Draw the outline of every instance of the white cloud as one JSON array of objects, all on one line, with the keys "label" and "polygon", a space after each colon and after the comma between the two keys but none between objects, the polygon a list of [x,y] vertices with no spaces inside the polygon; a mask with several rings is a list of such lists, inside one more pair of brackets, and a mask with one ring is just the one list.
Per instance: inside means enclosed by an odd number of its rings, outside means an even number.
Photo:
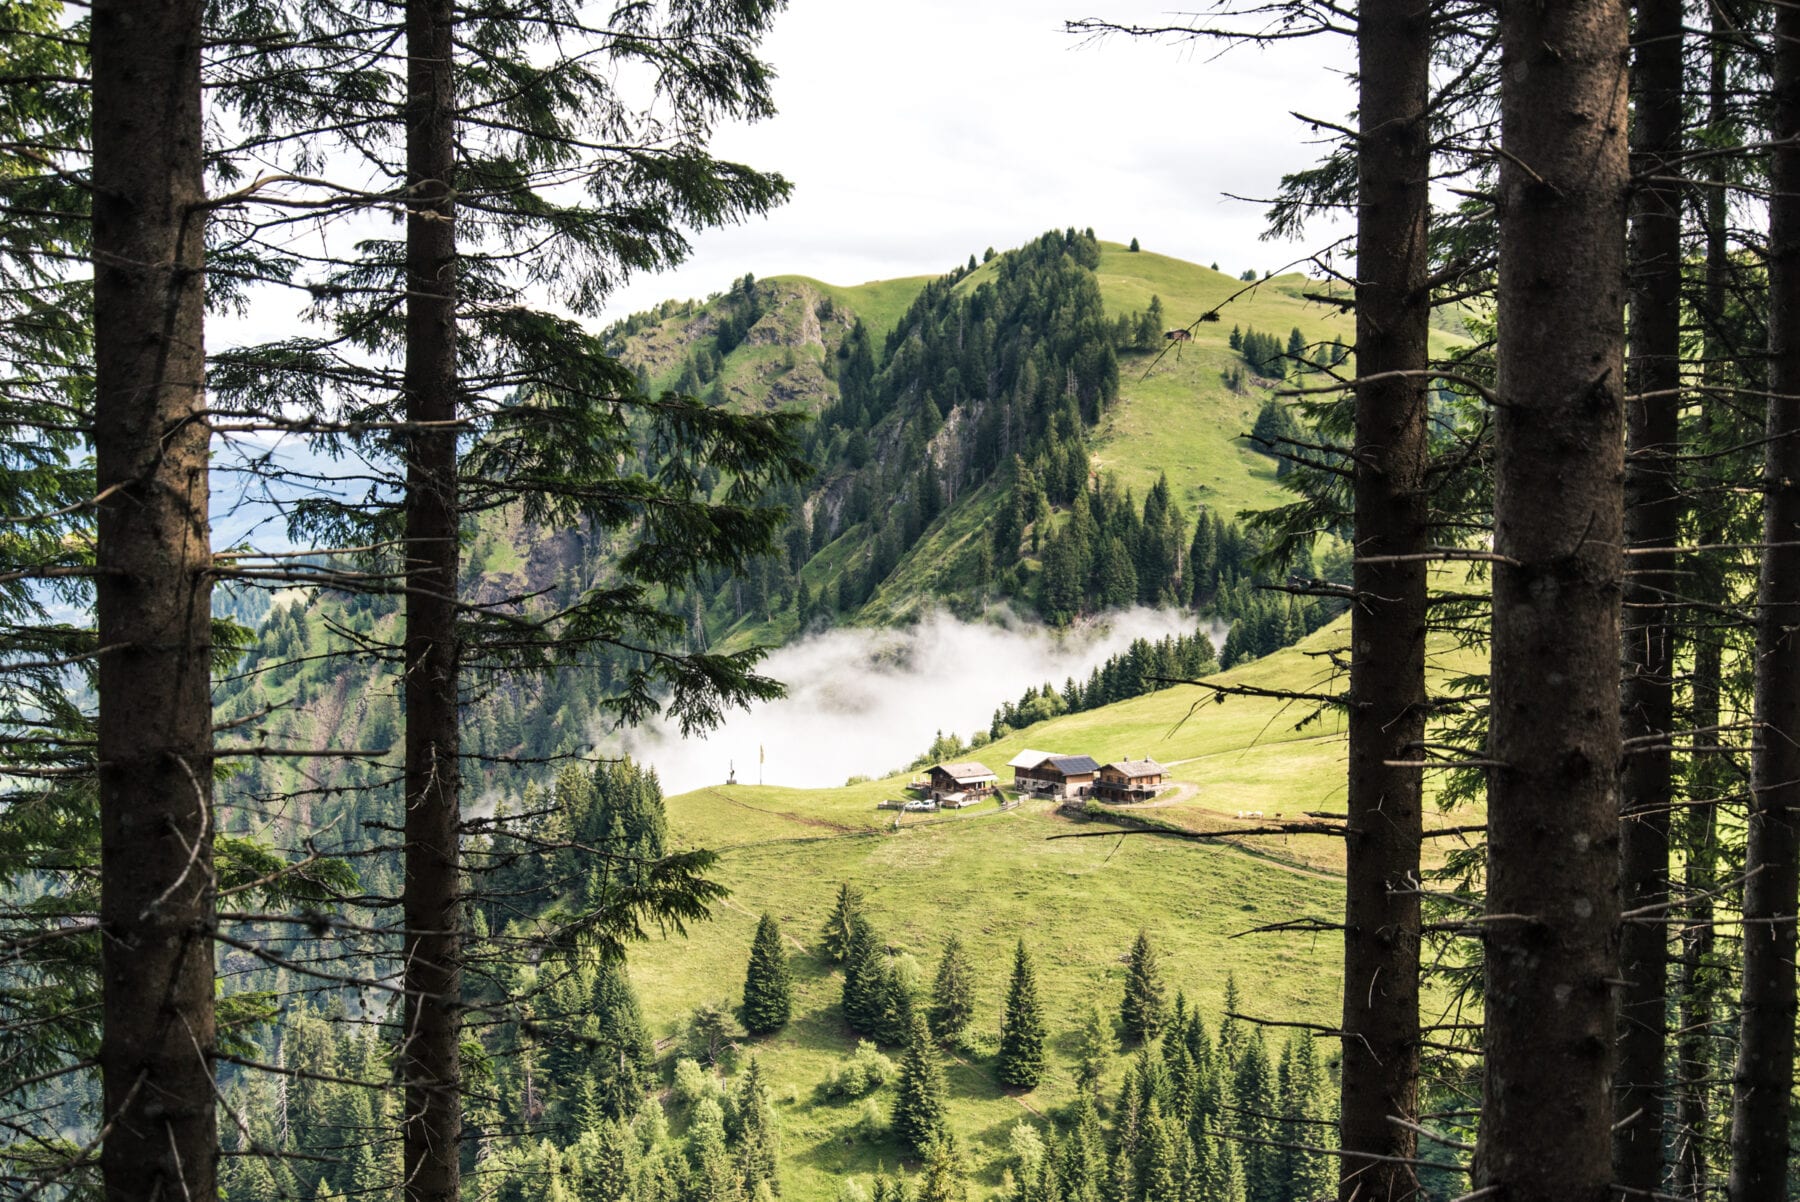
[{"label": "white cloud", "polygon": [[[709,736],[684,739],[671,729],[651,726],[624,732],[622,749],[655,767],[668,794],[724,782],[733,764],[741,783],[758,780],[758,754],[765,754],[764,782],[797,787],[836,787],[853,775],[885,776],[928,749],[938,731],[968,736],[987,727],[997,706],[1048,680],[1060,689],[1070,675],[1084,684],[1091,670],[1141,637],[1154,640],[1195,630],[1193,614],[1170,610],[1133,609],[1062,636],[1026,623],[971,624],[938,613],[907,629],[838,628],[780,648],[767,658],[762,671],[788,685],[788,697],[735,715]],[[1149,748],[1069,748],[1068,752],[1106,757],[1150,752]],[[1224,632],[1214,630],[1215,646]]]},{"label": "white cloud", "polygon": [[[1210,46],[1118,38],[1087,44],[1063,31],[1063,20],[1092,13],[1039,0],[917,0],[902,7],[795,0],[763,46],[776,71],[776,118],[722,130],[714,143],[718,154],[786,174],[796,186],[792,201],[763,220],[697,235],[690,263],[672,272],[631,281],[614,299],[614,315],[642,309],[668,297],[704,296],[744,274],[804,273],[837,284],[942,272],[990,245],[1004,250],[1050,228],[1092,225],[1100,236],[1231,269],[1278,267],[1302,249],[1260,244],[1263,206],[1226,199],[1224,195],[1270,196],[1284,174],[1313,162],[1320,150],[1290,110],[1339,121],[1351,106],[1348,43],[1333,37],[1218,53]],[[1183,19],[1143,0],[1113,0],[1103,14],[1112,21],[1166,23]]]}]

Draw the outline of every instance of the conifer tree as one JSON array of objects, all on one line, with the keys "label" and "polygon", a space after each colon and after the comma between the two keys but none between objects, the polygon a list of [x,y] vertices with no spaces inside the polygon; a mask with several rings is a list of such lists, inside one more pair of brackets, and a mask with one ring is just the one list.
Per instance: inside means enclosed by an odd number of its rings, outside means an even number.
[{"label": "conifer tree", "polygon": [[954,933],[947,939],[934,980],[932,1002],[928,1014],[929,1027],[938,1038],[946,1038],[965,1028],[974,1017],[974,986],[972,969],[967,960],[960,939]]},{"label": "conifer tree", "polygon": [[845,972],[842,994],[844,1016],[853,1029],[873,1037],[880,1034],[882,1014],[887,1001],[886,954],[867,919],[859,915],[854,922],[844,962]]},{"label": "conifer tree", "polygon": [[1242,1166],[1246,1202],[1288,1202],[1283,1195],[1278,1149],[1272,1146],[1276,1135],[1273,1119],[1276,1111],[1272,1073],[1262,1038],[1259,1031],[1245,1041],[1236,1064],[1232,1085],[1233,1104],[1236,1110],[1234,1128],[1240,1139],[1239,1156]]},{"label": "conifer tree", "polygon": [[1077,1080],[1084,1094],[1091,1094],[1098,1089],[1114,1047],[1113,1037],[1098,1007],[1090,1004],[1077,1035]]},{"label": "conifer tree", "polygon": [[1045,1029],[1035,978],[1035,972],[1024,942],[1019,940],[1002,1023],[998,1070],[999,1078],[1004,1085],[1028,1089],[1035,1087],[1042,1080],[1045,1064]]},{"label": "conifer tree", "polygon": [[654,1042],[643,1019],[639,1003],[622,963],[607,963],[598,968],[590,994],[589,1009],[595,1023],[598,1043],[592,1054],[590,1071],[600,1112],[610,1119],[626,1119],[637,1113],[654,1075]]},{"label": "conifer tree", "polygon": [[959,1146],[953,1133],[946,1130],[936,1134],[922,1151],[925,1159],[917,1194],[917,1202],[966,1202],[968,1194],[964,1168]]},{"label": "conifer tree", "polygon": [[736,1146],[734,1158],[737,1178],[747,1198],[755,1199],[761,1190],[780,1195],[779,1157],[780,1141],[758,1059],[753,1056],[736,1095],[729,1132]]},{"label": "conifer tree", "polygon": [[1156,1038],[1164,1028],[1165,990],[1156,955],[1146,931],[1140,930],[1131,950],[1121,1014],[1124,1029],[1129,1037],[1145,1041]]},{"label": "conifer tree", "polygon": [[884,957],[882,962],[883,968],[879,985],[879,1012],[874,1033],[881,1041],[897,1046],[903,1046],[909,1039],[913,1021],[919,1013],[911,976],[901,971],[898,963]]},{"label": "conifer tree", "polygon": [[910,1031],[898,1081],[893,1121],[896,1134],[917,1152],[926,1153],[930,1144],[944,1131],[945,1080],[923,1019],[915,1016]]},{"label": "conifer tree", "polygon": [[1137,1178],[1133,1160],[1125,1148],[1121,1147],[1114,1154],[1104,1196],[1106,1202],[1140,1202],[1141,1194],[1137,1187]]},{"label": "conifer tree", "polygon": [[1237,1017],[1241,1007],[1241,996],[1235,982],[1235,974],[1228,974],[1224,998],[1224,1015],[1219,1024],[1217,1043],[1218,1050],[1226,1070],[1234,1069],[1240,1052],[1244,1036],[1242,1023]]},{"label": "conifer tree", "polygon": [[[863,912],[863,893],[857,886],[845,882],[840,884],[833,909],[821,931],[821,947],[827,959],[835,963],[844,962],[847,958],[856,924]],[[844,608],[841,601],[836,608]]]},{"label": "conifer tree", "polygon": [[1084,1091],[1077,1098],[1067,1139],[1063,1143],[1058,1164],[1058,1179],[1064,1198],[1069,1202],[1098,1202],[1106,1168],[1104,1135],[1093,1097]]},{"label": "conifer tree", "polygon": [[[89,41],[92,68],[93,318],[93,443],[99,501],[95,553],[97,643],[114,651],[98,658],[97,807],[100,822],[101,1036],[98,1050],[106,1131],[99,1155],[107,1197],[214,1197],[217,1160],[212,1056],[215,1035],[213,949],[206,936],[214,927],[210,668],[212,567],[207,539],[209,434],[204,381],[205,239],[202,81],[202,5],[191,0],[147,6],[112,0],[92,6]],[[8,202],[9,239],[22,230]],[[22,370],[8,357],[8,392]],[[8,444],[32,440],[9,425]]]},{"label": "conifer tree", "polygon": [[1145,1115],[1141,1169],[1138,1180],[1145,1202],[1179,1202],[1180,1190],[1178,1178],[1179,1160],[1176,1125],[1166,1118],[1158,1102],[1153,1098]]},{"label": "conifer tree", "polygon": [[1327,1121],[1322,1095],[1322,1076],[1311,1031],[1301,1030],[1285,1044],[1278,1072],[1279,1111],[1283,1128],[1276,1140],[1284,1146],[1277,1150],[1283,1198],[1308,1199],[1326,1196],[1333,1184],[1331,1167],[1325,1155],[1308,1149],[1318,1146]]},{"label": "conifer tree", "polygon": [[718,1100],[708,1095],[694,1105],[685,1142],[687,1154],[685,1198],[700,1202],[742,1202],[727,1142],[724,1111]]},{"label": "conifer tree", "polygon": [[[1616,1197],[1611,1161],[1619,929],[1620,591],[1627,574],[1623,555],[1625,214],[1634,184],[1627,155],[1630,7],[1615,0],[1572,0],[1558,5],[1504,5],[1499,11],[1503,57],[1500,109],[1505,158],[1498,164],[1499,274],[1490,694],[1486,755],[1503,767],[1488,774],[1487,910],[1492,915],[1555,913],[1553,939],[1538,924],[1501,919],[1484,927],[1484,1092],[1474,1189],[1498,1188],[1510,1197]],[[1792,1019],[1781,1038],[1792,1055]],[[1752,871],[1745,900],[1762,877]]]},{"label": "conifer tree", "polygon": [[1299,329],[1295,326],[1291,331],[1286,347],[1286,354],[1289,360],[1288,371],[1292,374],[1297,374],[1305,369],[1307,365],[1306,355],[1307,341]]},{"label": "conifer tree", "polygon": [[778,924],[772,915],[766,913],[761,916],[750,954],[743,997],[743,1025],[753,1035],[767,1034],[787,1025],[791,1008],[791,975]]},{"label": "conifer tree", "polygon": [[1039,1158],[1034,1177],[1032,1195],[1035,1202],[1065,1202],[1058,1169],[1057,1146],[1053,1128],[1046,1138],[1044,1155]]}]

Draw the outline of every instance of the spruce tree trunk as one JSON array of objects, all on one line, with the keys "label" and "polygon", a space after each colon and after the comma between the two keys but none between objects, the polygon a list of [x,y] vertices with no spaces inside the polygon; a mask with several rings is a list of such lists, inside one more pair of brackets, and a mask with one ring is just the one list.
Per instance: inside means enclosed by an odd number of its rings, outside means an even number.
[{"label": "spruce tree trunk", "polygon": [[97,0],[92,9],[94,317],[96,350],[95,449],[99,490],[96,610],[100,656],[98,675],[103,1009],[101,1121],[110,1126],[99,1156],[108,1202],[215,1199],[217,1146],[211,1053],[214,1045],[210,559],[208,515],[208,426],[204,418],[204,231],[200,62],[202,4],[189,0],[152,4]]},{"label": "spruce tree trunk", "polygon": [[[1673,1191],[1678,1198],[1697,1201],[1707,1195],[1709,1158],[1705,1141],[1711,1122],[1710,1094],[1714,1064],[1713,1000],[1714,908],[1711,894],[1717,887],[1716,802],[1710,792],[1684,814],[1683,848],[1684,856],[1683,882],[1687,899],[1678,972],[1678,1032],[1675,1061],[1677,1082],[1675,1114]],[[1720,724],[1722,651],[1715,634],[1702,630],[1694,651],[1691,728],[1703,732]],[[1719,740],[1712,734],[1695,734],[1694,745],[1703,781],[1721,781],[1724,775],[1715,769]]]},{"label": "spruce tree trunk", "polygon": [[[1686,908],[1679,973],[1673,1191],[1677,1197],[1697,1202],[1708,1194],[1711,1158],[1705,1141],[1712,1123],[1715,973],[1711,970],[1715,945],[1713,892],[1718,888],[1717,804],[1726,780],[1717,751],[1721,739],[1711,731],[1722,722],[1723,637],[1707,622],[1695,621],[1691,718],[1699,804],[1685,809],[1680,817]],[[1702,380],[1715,389],[1727,382],[1724,361],[1728,350],[1722,331],[1730,269],[1726,161],[1715,155],[1703,166],[1708,184],[1703,194],[1706,251],[1704,278]],[[1729,121],[1727,68],[1731,30],[1719,5],[1712,5],[1708,55],[1708,124],[1716,136]],[[1725,595],[1704,575],[1690,587],[1701,604],[1723,605]],[[1699,440],[1711,445],[1707,433],[1719,395],[1708,391],[1701,403]],[[1710,519],[1696,541],[1707,546],[1726,541],[1722,520]]]},{"label": "spruce tree trunk", "polygon": [[461,975],[460,968],[458,687],[459,667],[455,602],[458,570],[457,439],[449,424],[457,416],[456,299],[453,177],[455,173],[453,44],[454,14],[450,0],[407,0],[407,219],[405,393],[407,421],[435,424],[407,435],[405,700],[404,1025],[399,1063],[404,1090],[403,1159],[407,1202],[457,1202],[459,1192]]},{"label": "spruce tree trunk", "polygon": [[1795,917],[1800,885],[1800,830],[1794,808],[1800,804],[1800,596],[1800,206],[1800,46],[1800,9],[1782,4],[1775,17],[1771,191],[1767,264],[1769,281],[1769,398],[1767,404],[1763,556],[1759,587],[1755,689],[1755,733],[1743,908],[1742,1016],[1734,1092],[1729,1195],[1731,1202],[1771,1202],[1785,1198],[1796,1018]]},{"label": "spruce tree trunk", "polygon": [[1624,922],[1620,941],[1619,1055],[1614,1103],[1613,1166],[1618,1186],[1652,1192],[1661,1186],[1667,1030],[1668,915],[1672,755],[1668,745],[1673,718],[1671,591],[1676,588],[1672,547],[1676,544],[1680,512],[1675,453],[1679,436],[1681,304],[1681,188],[1670,179],[1681,170],[1682,86],[1682,0],[1639,0],[1635,33],[1633,171],[1639,182],[1633,193],[1631,220],[1629,385],[1635,399],[1627,403],[1626,544],[1635,550],[1624,594],[1622,732],[1630,747],[1621,773],[1620,880],[1622,906],[1640,917]]},{"label": "spruce tree trunk", "polygon": [[[1428,268],[1429,86],[1432,11],[1426,0],[1372,0],[1359,8],[1360,124],[1356,350],[1358,377],[1411,372],[1358,383],[1356,405],[1354,606],[1352,610],[1343,1050],[1339,1197],[1347,1202],[1389,1202],[1416,1196],[1415,1137],[1389,1118],[1417,1119],[1421,804],[1420,772],[1391,765],[1420,758],[1425,716],[1427,493],[1427,378],[1430,299],[1424,284]],[[1365,562],[1364,557],[1420,556],[1407,562]]]},{"label": "spruce tree trunk", "polygon": [[1498,1202],[1609,1202],[1618,914],[1619,648],[1622,517],[1624,244],[1627,176],[1627,12],[1622,0],[1571,0],[1562,4],[1510,4],[1502,7],[1502,133],[1495,535],[1489,794],[1489,871],[1485,941],[1486,1068],[1476,1187]]}]

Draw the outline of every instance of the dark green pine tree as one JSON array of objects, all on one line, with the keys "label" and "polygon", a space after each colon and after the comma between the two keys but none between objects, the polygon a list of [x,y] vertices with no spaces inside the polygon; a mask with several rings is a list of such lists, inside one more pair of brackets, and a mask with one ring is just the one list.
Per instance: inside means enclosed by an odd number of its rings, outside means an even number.
[{"label": "dark green pine tree", "polygon": [[928,1029],[922,1018],[915,1015],[911,1028],[899,1075],[893,1121],[895,1133],[916,1152],[924,1153],[932,1141],[944,1132],[945,1078],[932,1046]]},{"label": "dark green pine tree", "polygon": [[1277,1112],[1273,1075],[1260,1033],[1253,1033],[1244,1043],[1237,1062],[1232,1085],[1233,1104],[1236,1109],[1233,1126],[1239,1138],[1239,1156],[1243,1173],[1245,1202],[1286,1202],[1280,1170],[1280,1149],[1273,1145],[1280,1137],[1273,1117]]},{"label": "dark green pine tree", "polygon": [[1124,1148],[1120,1148],[1114,1156],[1104,1195],[1105,1202],[1140,1202],[1143,1194],[1137,1189],[1135,1168],[1132,1158]]},{"label": "dark green pine tree", "polygon": [[1044,1153],[1038,1160],[1035,1170],[1029,1173],[1022,1172],[1018,1180],[1013,1202],[1066,1202],[1061,1185],[1059,1152],[1054,1126],[1045,1135]]},{"label": "dark green pine tree", "polygon": [[1097,1108],[1090,1093],[1084,1091],[1078,1097],[1058,1163],[1058,1178],[1065,1202],[1098,1202],[1106,1168],[1105,1139]]},{"label": "dark green pine tree", "polygon": [[728,1132],[734,1149],[734,1170],[746,1198],[756,1199],[760,1187],[766,1187],[768,1193],[777,1195],[781,1193],[779,1171],[780,1142],[770,1101],[757,1058],[753,1057],[737,1093]]},{"label": "dark green pine tree", "polygon": [[843,1008],[846,1021],[858,1032],[872,1036],[879,1035],[888,996],[886,953],[867,919],[859,915],[854,922],[851,937],[844,961]]},{"label": "dark green pine tree", "polygon": [[959,1146],[953,1133],[946,1130],[935,1137],[923,1151],[924,1160],[917,1195],[917,1202],[966,1202],[968,1195],[965,1168]]},{"label": "dark green pine tree", "polygon": [[884,957],[879,996],[879,1016],[874,1031],[879,1041],[896,1046],[904,1046],[908,1041],[914,1019],[918,1014],[917,1000],[908,978],[896,969],[896,965]]},{"label": "dark green pine tree", "polygon": [[1135,565],[1122,539],[1109,536],[1104,541],[1097,563],[1100,587],[1098,600],[1104,608],[1119,608],[1128,606],[1138,601],[1139,583]]},{"label": "dark green pine tree", "polygon": [[592,1132],[592,1139],[583,1141],[582,1174],[583,1196],[598,1198],[626,1198],[632,1196],[639,1143],[629,1126],[612,1120],[603,1120]]},{"label": "dark green pine tree", "polygon": [[966,1027],[974,1017],[974,984],[972,971],[959,938],[953,933],[946,942],[934,980],[932,1002],[927,1015],[931,1031],[940,1038],[947,1038]]},{"label": "dark green pine tree", "polygon": [[1228,973],[1224,998],[1224,1013],[1218,1028],[1217,1043],[1218,1052],[1222,1059],[1222,1075],[1227,1075],[1235,1069],[1245,1038],[1244,1025],[1238,1017],[1241,1012],[1241,995],[1235,982],[1235,973]]},{"label": "dark green pine tree", "polygon": [[1089,1006],[1077,1036],[1076,1052],[1077,1062],[1077,1079],[1084,1096],[1095,1094],[1104,1075],[1114,1049],[1114,1038],[1097,1006]]},{"label": "dark green pine tree", "polygon": [[598,1035],[598,1043],[589,1060],[598,1112],[608,1119],[627,1119],[636,1114],[651,1083],[655,1057],[654,1043],[644,1022],[638,1000],[622,963],[607,963],[598,968],[588,1002]]},{"label": "dark green pine tree", "polygon": [[1042,1080],[1045,1064],[1045,1026],[1032,963],[1022,939],[1018,944],[1003,1019],[999,1052],[998,1077],[1004,1085],[1027,1089],[1033,1088]]},{"label": "dark green pine tree", "polygon": [[791,1007],[791,974],[781,939],[780,928],[773,916],[766,913],[761,917],[751,949],[744,988],[742,1021],[746,1030],[753,1035],[767,1034],[780,1029],[789,1021]]},{"label": "dark green pine tree", "polygon": [[841,963],[847,958],[855,926],[863,911],[863,893],[858,887],[846,882],[840,885],[832,912],[821,930],[821,942],[824,953],[831,962]]},{"label": "dark green pine tree", "polygon": [[1153,1097],[1145,1114],[1140,1166],[1138,1181],[1145,1202],[1180,1202],[1180,1151],[1177,1139],[1183,1134],[1178,1124],[1165,1117],[1159,1104]]},{"label": "dark green pine tree", "polygon": [[1133,253],[1136,253],[1140,252],[1140,247],[1139,240],[1135,237],[1133,237],[1129,245],[1128,250]]},{"label": "dark green pine tree", "polygon": [[1316,1137],[1328,1121],[1328,1111],[1323,1096],[1323,1077],[1311,1032],[1302,1030],[1287,1041],[1278,1070],[1278,1092],[1283,1130],[1279,1138],[1286,1146],[1280,1150],[1280,1174],[1285,1197],[1309,1198],[1321,1195],[1331,1189],[1332,1164],[1325,1155],[1306,1149],[1321,1142]]},{"label": "dark green pine tree", "polygon": [[1121,1019],[1127,1036],[1145,1041],[1156,1038],[1163,1030],[1166,1007],[1165,989],[1156,954],[1145,931],[1140,930],[1131,949],[1128,972],[1121,1009]]}]

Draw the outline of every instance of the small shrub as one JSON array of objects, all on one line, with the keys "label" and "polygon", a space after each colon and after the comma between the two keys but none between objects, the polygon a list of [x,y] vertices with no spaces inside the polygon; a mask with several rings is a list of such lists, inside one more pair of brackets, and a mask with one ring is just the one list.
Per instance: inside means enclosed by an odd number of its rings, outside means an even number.
[{"label": "small shrub", "polygon": [[684,1057],[677,1061],[674,1072],[674,1094],[681,1103],[691,1106],[713,1090],[713,1077],[694,1058]]},{"label": "small shrub", "polygon": [[828,1097],[847,1100],[865,1097],[896,1077],[897,1070],[893,1061],[879,1051],[874,1043],[863,1039],[858,1044],[856,1050],[828,1075],[824,1084],[824,1091]]},{"label": "small shrub", "polygon": [[892,1122],[885,1110],[875,1099],[871,1098],[864,1101],[852,1130],[853,1135],[868,1142],[877,1142],[887,1138]]}]

